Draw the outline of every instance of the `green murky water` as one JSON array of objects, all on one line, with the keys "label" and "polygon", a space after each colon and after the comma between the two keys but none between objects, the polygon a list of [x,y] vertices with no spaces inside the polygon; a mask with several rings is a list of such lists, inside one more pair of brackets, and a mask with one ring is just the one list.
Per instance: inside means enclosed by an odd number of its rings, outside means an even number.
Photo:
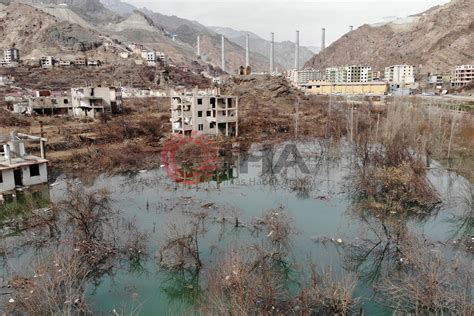
[{"label": "green murky water", "polygon": [[[167,223],[181,221],[177,208],[181,206],[199,208],[212,203],[212,210],[226,209],[246,224],[270,208],[281,208],[292,220],[297,231],[292,240],[292,260],[304,266],[306,258],[311,258],[321,266],[331,265],[336,272],[343,272],[344,268],[355,263],[352,255],[335,243],[318,243],[314,241],[321,237],[340,239],[346,244],[368,234],[367,223],[350,211],[351,202],[347,189],[350,164],[349,159],[322,159],[318,144],[305,143],[298,146],[311,174],[302,174],[298,165],[282,169],[275,175],[263,174],[265,161],[255,159],[247,163],[246,157],[239,157],[234,167],[226,171],[234,177],[219,183],[214,181],[197,185],[179,185],[169,179],[164,168],[145,171],[136,174],[99,178],[91,185],[85,185],[89,190],[105,188],[110,191],[114,207],[121,210],[124,216],[135,219],[140,229],[148,233],[150,257],[137,265],[131,265],[127,262],[121,263],[112,276],[105,276],[99,284],[88,287],[88,296],[94,310],[99,313],[110,314],[113,309],[131,311],[136,310],[145,315],[181,314],[192,311],[193,303],[200,296],[203,285],[202,275],[171,273],[160,269],[155,255],[160,245]],[[423,220],[412,219],[407,222],[408,230],[422,234],[433,242],[445,242],[464,232],[462,222],[463,209],[457,204],[459,193],[465,185],[465,179],[436,166],[429,173],[428,177],[441,196],[443,203],[438,211]],[[206,273],[206,268],[218,262],[219,254],[236,245],[261,239],[266,236],[253,236],[249,233],[232,227],[213,224],[208,227],[208,233],[200,239],[200,249],[204,267],[202,273]],[[370,279],[378,271],[372,271],[371,256],[357,262],[360,267],[360,280],[355,295],[362,297],[364,310],[367,314],[390,315],[390,311],[376,302],[371,291]],[[26,251],[5,261],[0,276],[6,279],[14,273],[28,271],[32,253]],[[66,180],[60,177],[50,189],[51,201],[61,200],[66,188]],[[258,154],[258,146],[251,150]]]}]

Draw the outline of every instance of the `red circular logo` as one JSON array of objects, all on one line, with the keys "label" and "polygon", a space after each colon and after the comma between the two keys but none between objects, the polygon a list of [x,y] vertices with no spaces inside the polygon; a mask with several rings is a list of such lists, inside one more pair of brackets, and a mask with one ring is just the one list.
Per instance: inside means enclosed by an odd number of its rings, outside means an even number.
[{"label": "red circular logo", "polygon": [[212,179],[214,173],[217,169],[218,157],[218,152],[213,141],[204,135],[193,132],[191,136],[184,136],[180,134],[174,135],[164,143],[162,154],[162,162],[169,177],[178,183],[191,184],[206,182]]}]

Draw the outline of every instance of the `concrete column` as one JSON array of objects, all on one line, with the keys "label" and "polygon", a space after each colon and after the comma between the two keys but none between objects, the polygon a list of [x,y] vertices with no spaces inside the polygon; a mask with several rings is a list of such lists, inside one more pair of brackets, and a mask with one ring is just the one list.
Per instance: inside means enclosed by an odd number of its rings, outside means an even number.
[{"label": "concrete column", "polygon": [[223,35],[221,37],[221,68],[224,72],[225,70],[225,46],[224,48],[225,43],[225,39]]},{"label": "concrete column", "polygon": [[44,141],[42,140],[40,140],[40,147],[41,157],[42,159],[46,159],[44,148]]},{"label": "concrete column", "polygon": [[295,51],[295,70],[298,70],[299,68],[299,31],[296,31]]},{"label": "concrete column", "polygon": [[200,45],[200,37],[198,34],[197,39],[197,55],[198,57],[201,56]]},{"label": "concrete column", "polygon": [[321,46],[321,50],[324,50],[326,46],[325,45],[325,37],[326,29],[324,28],[322,28]]},{"label": "concrete column", "polygon": [[270,54],[270,74],[272,74],[274,70],[274,34],[272,31],[271,36]]},{"label": "concrete column", "polygon": [[248,33],[246,36],[246,67],[249,67],[250,65],[249,47],[249,37],[250,37]]},{"label": "concrete column", "polygon": [[10,146],[8,144],[4,144],[6,145],[3,145],[5,156],[5,157],[7,160],[9,165],[11,165],[11,157]]}]

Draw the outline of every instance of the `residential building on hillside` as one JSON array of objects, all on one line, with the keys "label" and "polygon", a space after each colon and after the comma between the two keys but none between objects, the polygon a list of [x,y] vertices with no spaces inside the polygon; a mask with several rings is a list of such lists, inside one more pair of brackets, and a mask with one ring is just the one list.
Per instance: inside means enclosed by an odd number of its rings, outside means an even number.
[{"label": "residential building on hillside", "polygon": [[474,65],[459,65],[461,66],[456,66],[452,73],[451,85],[453,88],[457,88],[465,86],[474,81]]},{"label": "residential building on hillside", "polygon": [[89,87],[71,88],[71,94],[72,110],[73,116],[94,118],[98,118],[101,113],[109,113],[114,114],[122,112],[122,93],[120,88],[112,87],[103,87],[100,86],[96,87]]},{"label": "residential building on hillside", "polygon": [[351,65],[353,66],[348,66],[346,67],[347,77],[347,82],[350,83],[371,82],[373,79],[372,67],[363,66]]},{"label": "residential building on hillside", "polygon": [[415,82],[414,71],[414,66],[403,64],[405,65],[393,65],[385,68],[385,81],[386,81],[392,84],[399,84],[403,85],[407,84],[411,84]]},{"label": "residential building on hillside", "polygon": [[144,51],[144,46],[140,44],[133,43],[127,47],[132,51],[133,54],[141,56],[142,51]]},{"label": "residential building on hillside", "polygon": [[[12,191],[17,187],[31,186],[40,184],[47,183],[47,168],[48,160],[45,159],[45,144],[48,139],[29,135],[12,132],[9,134],[0,134],[0,192]],[[26,152],[25,143],[32,142],[39,143],[40,156],[32,155]]]},{"label": "residential building on hillside", "polygon": [[302,69],[300,70],[293,70],[289,71],[288,79],[290,80],[293,85],[298,86],[305,84],[311,81],[317,81],[322,80],[324,79],[324,75],[320,70],[312,69]]},{"label": "residential building on hillside", "polygon": [[40,64],[42,68],[49,68],[53,67],[53,57],[51,56],[44,56],[40,58]]},{"label": "residential building on hillside", "polygon": [[345,67],[329,67],[325,69],[325,78],[327,82],[336,83],[343,83],[347,82],[347,71]]},{"label": "residential building on hillside", "polygon": [[10,49],[5,49],[4,52],[3,58],[0,59],[0,65],[5,66],[13,66],[17,65],[20,61],[20,53],[19,49],[15,48],[8,48]]},{"label": "residential building on hillside", "polygon": [[195,90],[191,92],[179,93],[171,92],[171,111],[172,133],[177,134],[190,135],[193,131],[210,135],[238,136],[238,98],[234,96],[224,96],[219,94],[216,90],[199,91]]}]

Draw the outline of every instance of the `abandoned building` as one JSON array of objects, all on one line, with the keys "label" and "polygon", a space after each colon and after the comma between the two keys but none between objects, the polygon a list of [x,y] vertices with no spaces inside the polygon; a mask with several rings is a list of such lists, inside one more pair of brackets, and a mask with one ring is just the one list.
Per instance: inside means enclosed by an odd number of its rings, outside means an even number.
[{"label": "abandoned building", "polygon": [[98,118],[101,113],[109,113],[114,114],[122,112],[122,93],[120,88],[112,87],[103,87],[100,86],[96,87],[87,87],[73,88],[71,89],[72,113],[73,116],[81,117]]},{"label": "abandoned building", "polygon": [[[45,154],[44,147],[47,140],[44,138],[13,132],[10,134],[0,134],[0,192],[12,191],[17,187],[32,186],[48,182],[47,169],[48,160],[45,159]],[[25,144],[31,142],[40,143],[40,156],[35,156],[27,153]]]},{"label": "abandoned building", "polygon": [[210,135],[238,136],[238,98],[234,96],[225,96],[219,95],[218,91],[213,90],[201,91],[193,90],[193,92],[178,93],[174,92],[171,93],[171,110],[172,134],[176,133],[186,135],[190,135],[193,131]]}]

